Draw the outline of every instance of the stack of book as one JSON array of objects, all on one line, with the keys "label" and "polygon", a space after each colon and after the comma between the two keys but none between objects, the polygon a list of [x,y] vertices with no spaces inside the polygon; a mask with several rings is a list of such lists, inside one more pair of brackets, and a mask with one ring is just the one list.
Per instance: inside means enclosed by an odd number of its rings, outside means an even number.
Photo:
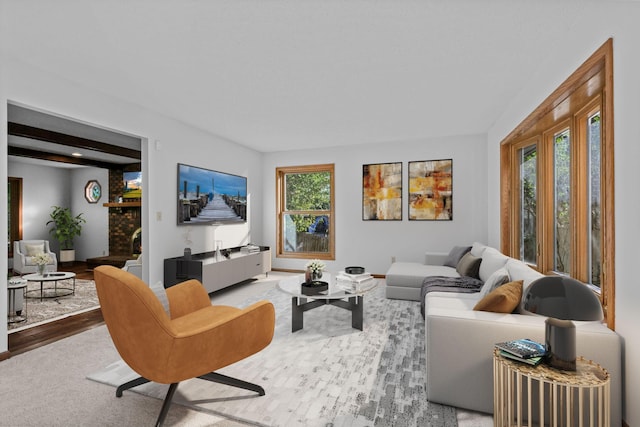
[{"label": "stack of book", "polygon": [[496,349],[498,349],[501,356],[507,358],[531,365],[535,366],[542,362],[547,353],[546,350],[545,345],[529,339],[519,339],[497,343],[495,345]]},{"label": "stack of book", "polygon": [[344,271],[340,271],[336,277],[336,286],[341,289],[350,292],[356,292],[360,290],[363,286],[370,284],[374,279],[372,275],[368,273],[354,274],[349,274]]},{"label": "stack of book", "polygon": [[255,253],[260,252],[260,247],[256,245],[250,244],[247,245],[242,247],[241,248],[241,253],[245,253],[243,254],[250,253]]}]

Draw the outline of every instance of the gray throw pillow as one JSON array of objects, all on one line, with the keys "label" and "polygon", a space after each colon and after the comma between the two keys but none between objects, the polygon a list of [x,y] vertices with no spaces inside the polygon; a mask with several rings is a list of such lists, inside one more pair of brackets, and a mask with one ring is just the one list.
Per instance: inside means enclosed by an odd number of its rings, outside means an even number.
[{"label": "gray throw pillow", "polygon": [[508,272],[506,268],[500,268],[493,273],[486,281],[481,289],[480,294],[481,298],[485,296],[498,287],[503,285],[510,281],[510,277]]},{"label": "gray throw pillow", "polygon": [[443,265],[451,267],[456,268],[461,258],[467,253],[471,250],[471,246],[454,246],[448,255]]},{"label": "gray throw pillow", "polygon": [[460,259],[460,260],[456,267],[457,272],[462,276],[466,276],[478,279],[479,270],[482,259],[474,256],[469,252]]}]

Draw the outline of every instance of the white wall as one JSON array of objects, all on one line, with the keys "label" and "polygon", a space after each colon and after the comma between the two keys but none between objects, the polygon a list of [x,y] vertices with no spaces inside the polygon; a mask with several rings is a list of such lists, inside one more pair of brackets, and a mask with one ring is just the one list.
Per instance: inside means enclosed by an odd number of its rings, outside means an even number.
[{"label": "white wall", "polygon": [[[84,261],[88,258],[97,257],[109,254],[109,238],[108,209],[102,205],[108,200],[109,189],[108,170],[94,167],[85,167],[70,170],[70,183],[68,190],[71,196],[70,205],[71,212],[74,216],[81,213],[86,222],[83,224],[81,236],[74,238],[75,259]],[[96,180],[100,183],[102,190],[102,198],[96,203],[88,203],[84,196],[84,189],[89,180]]]},{"label": "white wall", "polygon": [[640,129],[637,124],[640,113],[640,55],[640,27],[636,24],[640,18],[640,4],[603,2],[599,4],[590,3],[588,8],[580,9],[582,16],[571,24],[573,28],[571,39],[559,40],[546,62],[540,65],[540,70],[488,133],[489,172],[489,243],[496,245],[499,241],[499,143],[512,129],[601,45],[611,36],[614,40],[615,189],[615,261],[616,289],[615,293],[616,331],[622,336],[624,343],[624,387],[623,418],[629,426],[640,425],[640,406],[634,404],[640,394],[640,358],[635,356],[640,353],[640,312],[637,307],[640,300],[637,271],[638,243],[640,239],[640,222],[637,217],[640,210],[640,169],[637,164],[640,157]]},{"label": "white wall", "polygon": [[108,170],[90,167],[74,169],[61,168],[32,164],[17,159],[8,162],[8,176],[23,178],[23,239],[42,239],[49,240],[51,249],[59,255],[59,244],[48,231],[53,227],[45,225],[50,219],[50,213],[53,206],[69,207],[73,215],[81,213],[87,221],[83,226],[81,236],[74,239],[77,260],[85,260],[90,257],[102,256],[104,251],[108,255],[108,220],[107,209],[102,206],[103,200],[95,204],[88,203],[84,197],[84,187],[89,179],[97,179],[103,186],[104,195],[108,194]]},{"label": "white wall", "polygon": [[[192,241],[190,245],[193,253],[215,250],[215,240],[222,240],[223,247],[233,247],[252,242],[260,243],[262,239],[262,155],[254,151],[205,133],[192,130],[190,135],[186,136],[183,129],[168,130],[167,136],[151,144],[150,152],[149,171],[154,189],[151,193],[152,201],[143,200],[143,204],[152,203],[155,207],[151,210],[149,218],[151,222],[162,223],[161,232],[165,234],[161,240],[168,245],[161,247],[162,259],[182,255],[188,238]],[[177,226],[177,196],[178,192],[177,162],[247,177],[249,210],[246,224],[216,225],[186,225]],[[158,265],[160,269],[157,281],[162,279],[162,265]],[[162,220],[157,220],[157,213],[161,212]],[[143,197],[148,194],[143,185]]]},{"label": "white wall", "polygon": [[[7,135],[6,131],[7,113],[6,102],[13,102],[101,127],[142,137],[143,193],[143,242],[145,266],[144,276],[147,281],[154,283],[163,279],[163,258],[181,255],[185,244],[183,238],[186,228],[176,226],[177,162],[187,163],[248,177],[249,207],[248,224],[240,225],[192,227],[193,253],[214,250],[214,240],[223,240],[225,246],[234,246],[251,241],[262,242],[262,155],[254,151],[174,120],[113,98],[106,94],[89,90],[54,74],[33,68],[14,58],[9,58],[0,51],[0,160],[0,178],[7,180]],[[0,317],[6,309],[6,281],[0,281]],[[6,323],[0,321],[0,353],[7,350]],[[0,248],[0,269],[6,270],[8,265],[6,247]],[[6,210],[0,210],[0,233],[6,234]],[[6,204],[6,186],[0,188],[0,203]]]},{"label": "white wall", "polygon": [[25,163],[18,161],[8,162],[8,176],[22,178],[23,192],[23,240],[40,239],[49,240],[52,251],[58,253],[58,243],[49,232],[51,226],[45,225],[50,219],[51,206],[69,206],[69,194],[70,176],[68,170]]},{"label": "white wall", "polygon": [[[487,238],[486,169],[484,162],[486,157],[485,136],[457,136],[435,139],[361,146],[337,147],[332,149],[291,151],[265,154],[263,179],[265,244],[271,247],[275,255],[275,235],[276,219],[275,204],[275,168],[281,166],[292,166],[329,163],[335,163],[335,202],[336,260],[327,262],[328,271],[337,271],[349,265],[363,265],[372,273],[384,274],[390,265],[392,255],[399,261],[424,261],[424,251],[449,251],[453,245],[471,244],[475,240],[486,242]],[[408,221],[408,161],[444,159],[453,158],[453,221]],[[403,221],[362,221],[362,168],[365,163],[403,162]],[[303,269],[306,260],[274,258],[273,268]]]}]

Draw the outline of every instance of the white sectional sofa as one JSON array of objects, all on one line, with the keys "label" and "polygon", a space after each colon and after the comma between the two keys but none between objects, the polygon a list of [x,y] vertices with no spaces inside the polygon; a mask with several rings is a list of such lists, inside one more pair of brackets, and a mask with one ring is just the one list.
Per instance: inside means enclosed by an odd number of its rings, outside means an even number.
[{"label": "white sectional sofa", "polygon": [[[546,317],[520,313],[521,307],[509,314],[472,310],[481,297],[479,293],[431,292],[425,295],[425,331],[427,394],[430,401],[453,406],[493,414],[493,371],[492,362],[494,343],[521,338],[530,338],[544,343]],[[577,354],[598,363],[609,371],[611,378],[611,425],[621,426],[622,372],[622,345],[620,337],[601,322],[583,322],[575,321]],[[427,276],[440,276],[455,277],[459,276],[455,268],[442,265],[449,253],[426,253],[425,264],[401,262],[393,263],[386,275],[386,294],[388,298],[414,300],[419,301],[422,282]],[[471,254],[482,259],[479,272],[480,279],[486,281],[497,269],[506,268],[510,281],[523,280],[523,297],[531,283],[542,275],[520,261],[506,256],[495,249],[479,243],[473,243]]]}]

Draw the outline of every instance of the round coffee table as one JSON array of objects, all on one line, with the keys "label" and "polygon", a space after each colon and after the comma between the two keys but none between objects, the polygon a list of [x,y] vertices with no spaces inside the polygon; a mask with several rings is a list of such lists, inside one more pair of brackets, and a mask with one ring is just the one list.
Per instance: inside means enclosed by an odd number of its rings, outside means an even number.
[{"label": "round coffee table", "polygon": [[347,310],[352,312],[352,327],[356,329],[363,330],[363,317],[364,295],[377,287],[378,282],[375,278],[362,284],[355,290],[346,290],[339,286],[334,276],[328,273],[324,273],[321,280],[328,284],[328,289],[319,294],[311,295],[303,294],[301,286],[305,279],[304,275],[299,275],[288,277],[280,281],[277,286],[278,289],[292,296],[292,332],[295,332],[303,328],[303,312],[325,305],[333,305]]},{"label": "round coffee table", "polygon": [[[53,298],[66,296],[75,294],[75,286],[76,274],[72,272],[54,272],[50,273],[46,273],[42,275],[35,273],[22,276],[22,278],[32,282],[40,282],[40,294],[37,296],[28,295],[38,291],[37,289],[27,290],[26,293],[27,297],[34,298],[40,298],[41,302],[45,298]],[[67,279],[73,279],[73,288],[58,286],[58,281]],[[53,282],[55,286],[52,288],[44,288],[44,283]]]}]

